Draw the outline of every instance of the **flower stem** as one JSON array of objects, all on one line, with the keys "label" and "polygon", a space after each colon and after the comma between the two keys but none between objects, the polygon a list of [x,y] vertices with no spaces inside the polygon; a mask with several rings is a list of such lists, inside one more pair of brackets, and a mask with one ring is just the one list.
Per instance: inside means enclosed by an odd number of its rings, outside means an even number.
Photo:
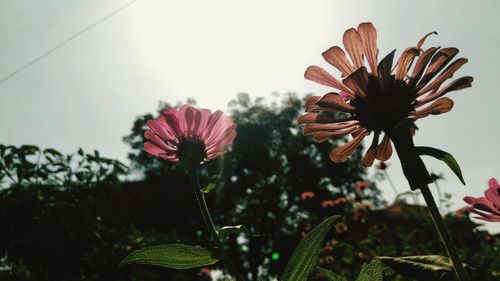
[{"label": "flower stem", "polygon": [[232,262],[224,249],[224,248],[219,237],[206,203],[204,196],[200,189],[201,187],[199,183],[198,170],[195,168],[191,169],[187,169],[188,174],[200,209],[204,220],[213,241],[220,252],[222,258],[228,269],[230,274],[238,281],[244,281],[243,277],[238,271]]},{"label": "flower stem", "polygon": [[451,236],[440,214],[431,192],[428,186],[432,181],[425,165],[420,157],[416,152],[411,133],[408,127],[400,126],[386,132],[393,142],[400,160],[404,174],[407,179],[412,190],[420,189],[430,212],[434,223],[437,229],[442,241],[453,264],[455,272],[459,281],[468,281],[470,280],[461,262]]},{"label": "flower stem", "polygon": [[420,188],[420,189],[430,212],[434,223],[439,233],[444,244],[448,254],[451,259],[454,266],[455,272],[457,276],[459,281],[468,281],[470,280],[461,262],[456,248],[454,244],[451,236],[439,212],[439,210],[435,202],[432,194],[428,186],[424,186]]}]

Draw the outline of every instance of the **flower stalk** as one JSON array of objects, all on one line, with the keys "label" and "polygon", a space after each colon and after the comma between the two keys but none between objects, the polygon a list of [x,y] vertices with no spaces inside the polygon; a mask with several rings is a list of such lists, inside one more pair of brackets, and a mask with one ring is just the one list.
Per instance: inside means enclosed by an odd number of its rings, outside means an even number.
[{"label": "flower stalk", "polygon": [[461,261],[454,243],[450,234],[445,224],[433,197],[428,185],[431,181],[430,176],[421,158],[416,152],[412,136],[410,130],[407,126],[396,126],[393,130],[386,131],[393,142],[401,162],[404,174],[407,179],[412,190],[420,189],[421,191],[434,223],[453,265],[456,274],[459,281],[470,281]]},{"label": "flower stalk", "polygon": [[186,170],[190,179],[192,187],[204,221],[206,225],[214,243],[220,254],[230,274],[238,281],[244,281],[243,277],[238,271],[235,266],[230,259],[225,250],[219,237],[211,216],[206,203],[203,193],[201,191],[201,187],[199,181],[198,170],[195,166],[194,168],[186,168]]}]

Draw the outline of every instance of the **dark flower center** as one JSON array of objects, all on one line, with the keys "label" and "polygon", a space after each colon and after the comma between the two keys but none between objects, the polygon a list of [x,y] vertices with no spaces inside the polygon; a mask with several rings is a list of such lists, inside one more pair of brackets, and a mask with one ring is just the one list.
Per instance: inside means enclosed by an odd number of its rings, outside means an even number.
[{"label": "dark flower center", "polygon": [[207,156],[205,149],[206,148],[204,143],[198,140],[181,140],[177,146],[178,148],[178,157],[181,162],[186,165],[191,166],[195,166],[199,164],[204,161]]},{"label": "dark flower center", "polygon": [[356,96],[356,98],[351,101],[351,105],[355,108],[353,115],[360,123],[366,129],[378,132],[382,131],[386,131],[394,127],[408,117],[413,108],[412,104],[415,100],[417,91],[414,87],[401,80],[395,80],[394,75],[384,78],[380,78],[370,74],[367,86],[367,93],[365,97]]}]

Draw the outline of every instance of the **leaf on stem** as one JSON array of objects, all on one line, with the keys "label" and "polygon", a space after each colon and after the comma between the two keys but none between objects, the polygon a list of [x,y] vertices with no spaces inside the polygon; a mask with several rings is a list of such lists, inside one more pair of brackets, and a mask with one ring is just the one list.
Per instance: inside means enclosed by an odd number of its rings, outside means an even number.
[{"label": "leaf on stem", "polygon": [[362,268],[360,273],[356,279],[356,281],[383,281],[384,274],[384,270],[382,262],[377,258],[373,260],[368,264],[364,264]]},{"label": "leaf on stem", "polygon": [[441,150],[435,148],[429,147],[415,147],[416,151],[419,155],[424,155],[431,156],[446,163],[450,169],[451,169],[464,185],[465,185],[465,183],[459,164],[451,154]]},{"label": "leaf on stem", "polygon": [[164,245],[146,247],[129,254],[126,258],[122,260],[118,267],[121,267],[125,265],[132,264],[154,265],[174,269],[187,269],[210,265],[215,263],[218,261],[213,252],[207,249],[195,246],[180,244],[168,244]]},{"label": "leaf on stem", "polygon": [[279,281],[306,281],[312,270],[313,270],[319,256],[324,239],[331,227],[334,221],[338,220],[341,216],[333,216],[328,218],[315,228],[299,243],[285,268],[284,272]]}]

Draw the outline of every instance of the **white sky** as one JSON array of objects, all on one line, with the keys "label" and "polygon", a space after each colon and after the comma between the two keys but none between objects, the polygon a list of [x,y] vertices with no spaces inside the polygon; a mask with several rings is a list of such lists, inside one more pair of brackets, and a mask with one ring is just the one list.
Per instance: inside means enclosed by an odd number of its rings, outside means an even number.
[{"label": "white sky", "polygon": [[[497,53],[500,48],[500,2],[496,1],[326,1],[234,1],[154,1],[138,0],[133,5],[75,39],[57,51],[0,85],[0,143],[19,145],[29,143],[73,153],[79,148],[100,150],[102,154],[125,161],[128,148],[120,139],[128,134],[135,116],[156,109],[158,100],[173,102],[194,96],[201,107],[225,109],[228,101],[239,92],[247,92],[254,96],[269,97],[272,92],[323,93],[331,90],[303,79],[303,72],[310,64],[318,64],[333,70],[321,59],[321,52],[332,46],[341,44],[342,32],[365,21],[372,21],[377,28],[380,58],[396,47],[400,51],[416,43],[425,33],[436,30],[439,34],[428,39],[426,46],[456,46],[469,61],[456,76],[471,75],[475,78],[472,88],[449,94],[455,101],[455,108],[445,115],[429,117],[418,123],[421,128],[416,137],[416,144],[437,147],[452,153],[460,163],[467,183],[466,188],[438,161],[426,158],[429,168],[435,172],[445,172],[447,180],[441,183],[441,188],[456,195],[454,209],[463,206],[461,199],[464,195],[481,196],[489,177],[500,177],[499,128],[499,99],[497,72],[500,59]],[[125,0],[48,1],[0,0],[0,79],[97,20],[126,4]],[[407,189],[401,170],[393,157],[390,173],[400,192]],[[388,199],[394,196],[386,183],[380,183]],[[500,224],[489,223],[489,229],[500,230]]]}]

